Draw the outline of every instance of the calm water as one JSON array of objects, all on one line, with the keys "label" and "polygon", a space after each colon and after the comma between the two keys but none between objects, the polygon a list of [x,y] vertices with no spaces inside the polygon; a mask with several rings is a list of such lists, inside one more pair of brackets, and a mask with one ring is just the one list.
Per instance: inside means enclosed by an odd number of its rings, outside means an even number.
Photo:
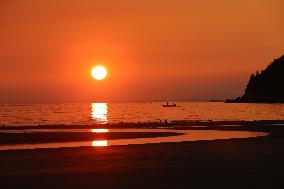
[{"label": "calm water", "polygon": [[56,124],[63,124],[67,125],[74,124],[79,125],[95,123],[116,123],[121,121],[126,122],[139,122],[158,121],[168,119],[169,121],[174,120],[208,120],[206,119],[218,120],[284,120],[284,104],[230,104],[210,102],[181,102],[177,104],[181,107],[169,108],[165,108],[161,107],[160,103],[83,103],[61,104],[40,104],[18,105],[0,105],[0,124],[12,125],[23,126],[21,125]]}]

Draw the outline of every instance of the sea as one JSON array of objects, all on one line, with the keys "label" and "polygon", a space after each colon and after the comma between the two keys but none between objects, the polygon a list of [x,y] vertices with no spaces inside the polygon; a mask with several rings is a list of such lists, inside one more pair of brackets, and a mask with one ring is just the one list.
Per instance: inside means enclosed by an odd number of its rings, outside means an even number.
[{"label": "sea", "polygon": [[243,120],[247,121],[256,120],[284,120],[284,104],[269,104],[247,103],[240,103],[206,102],[177,102],[177,107],[166,108],[161,106],[162,102],[147,102],[143,103],[69,103],[47,104],[0,104],[0,125],[11,126],[22,126],[45,125],[76,125],[99,124],[126,122],[164,122],[167,118],[167,121],[176,121],[211,120],[215,121],[230,120]]}]

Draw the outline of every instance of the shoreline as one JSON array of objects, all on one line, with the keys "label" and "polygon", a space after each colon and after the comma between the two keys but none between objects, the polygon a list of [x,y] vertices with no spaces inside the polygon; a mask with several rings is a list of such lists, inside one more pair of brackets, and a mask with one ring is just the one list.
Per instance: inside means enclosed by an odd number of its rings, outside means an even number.
[{"label": "shoreline", "polygon": [[0,151],[0,178],[1,186],[8,188],[17,188],[22,185],[25,188],[53,188],[58,189],[67,188],[72,189],[84,187],[84,189],[99,188],[182,188],[186,187],[201,188],[217,187],[222,188],[282,188],[284,185],[284,177],[282,173],[284,166],[284,151],[282,150],[284,143],[284,127],[260,123],[254,126],[253,125],[233,126],[220,126],[220,125],[201,127],[191,126],[175,126],[175,129],[211,130],[215,129],[220,130],[248,130],[270,132],[268,136],[254,138],[204,141],[134,145],[101,147],[97,148],[89,147],[82,147],[51,149],[15,150]]},{"label": "shoreline", "polygon": [[65,142],[79,142],[99,140],[114,140],[125,139],[146,138],[167,137],[180,135],[180,133],[172,132],[120,132],[116,133],[112,132],[104,133],[80,132],[61,132],[33,133],[0,133],[0,145],[6,145],[27,144],[37,144]]},{"label": "shoreline", "polygon": [[113,128],[122,128],[120,129],[127,128],[162,128],[181,127],[179,126],[186,127],[192,127],[205,126],[209,128],[209,126],[259,126],[284,125],[284,120],[255,120],[251,121],[237,120],[226,120],[222,121],[206,120],[182,121],[174,120],[167,123],[163,122],[137,122],[139,123],[131,122],[110,123],[102,124],[77,125],[58,125],[54,124],[50,125],[51,124],[43,125],[34,125],[16,126],[10,125],[8,126],[4,125],[0,126],[0,130],[7,130],[40,129],[83,129],[104,128],[108,129]]},{"label": "shoreline", "polygon": [[[27,126],[23,127],[19,126],[3,127],[0,128],[0,145],[34,144],[54,143],[63,142],[79,142],[99,140],[111,140],[143,138],[150,138],[176,136],[182,134],[177,132],[179,130],[201,130],[208,131],[212,130],[221,131],[244,131],[268,133],[269,137],[284,136],[284,127],[280,126],[284,121],[279,120],[277,121],[258,121],[240,122],[238,121],[206,122],[211,124],[203,124],[204,122],[198,121],[199,125],[192,125],[193,122],[158,123],[154,124],[148,123],[141,124],[131,123],[109,124],[91,125],[85,125],[81,126],[75,125],[61,125],[53,126],[49,125],[43,126]],[[97,128],[110,129],[122,129],[118,132],[109,132],[109,131],[102,133],[92,132],[92,129],[99,129]],[[168,130],[165,132],[152,132],[151,129],[159,129]],[[145,131],[139,132],[135,132],[135,129],[145,129]],[[133,131],[125,132],[128,129],[133,129]],[[16,131],[24,131],[22,133]],[[70,129],[70,132],[67,130]]]},{"label": "shoreline", "polygon": [[281,138],[273,136],[248,139],[239,139],[191,142],[137,145],[101,147],[96,149],[88,147],[50,149],[19,150],[13,151],[0,151],[0,178],[1,186],[8,188],[16,188],[20,185],[29,188],[77,188],[82,187],[86,189],[97,188],[182,188],[186,187],[203,188],[213,187],[224,188],[246,188],[250,187],[257,188],[272,188],[284,186],[284,177],[282,173],[284,166],[283,160],[284,156],[282,149],[284,143],[283,136]]}]

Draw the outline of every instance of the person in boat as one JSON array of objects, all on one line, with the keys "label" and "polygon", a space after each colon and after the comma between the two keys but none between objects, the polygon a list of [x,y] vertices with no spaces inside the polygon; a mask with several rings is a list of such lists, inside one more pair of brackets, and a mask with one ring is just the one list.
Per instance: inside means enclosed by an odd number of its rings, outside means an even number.
[{"label": "person in boat", "polygon": [[167,100],[167,103],[165,104],[160,104],[164,107],[177,107],[177,104],[173,103],[170,104]]}]

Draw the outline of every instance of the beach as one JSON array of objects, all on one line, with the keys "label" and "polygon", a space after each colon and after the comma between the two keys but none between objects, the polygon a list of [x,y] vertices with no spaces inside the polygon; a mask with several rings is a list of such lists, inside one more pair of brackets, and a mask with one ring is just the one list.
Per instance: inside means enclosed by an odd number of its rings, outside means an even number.
[{"label": "beach", "polygon": [[111,0],[107,1],[91,0],[0,0],[0,172],[0,189],[185,189],[208,188],[241,189],[284,188],[284,55],[283,51],[284,37],[284,0],[227,1],[169,0]]},{"label": "beach", "polygon": [[283,167],[284,169],[284,151],[282,150],[284,142],[284,129],[278,126],[257,126],[255,127],[222,127],[223,130],[250,130],[248,129],[270,132],[268,136],[255,138],[205,141],[174,143],[152,144],[119,146],[99,147],[96,148],[90,147],[48,149],[18,150],[0,151],[0,181],[3,188],[47,188],[192,188],[206,188],[210,187],[217,188],[281,188],[284,184]]}]

